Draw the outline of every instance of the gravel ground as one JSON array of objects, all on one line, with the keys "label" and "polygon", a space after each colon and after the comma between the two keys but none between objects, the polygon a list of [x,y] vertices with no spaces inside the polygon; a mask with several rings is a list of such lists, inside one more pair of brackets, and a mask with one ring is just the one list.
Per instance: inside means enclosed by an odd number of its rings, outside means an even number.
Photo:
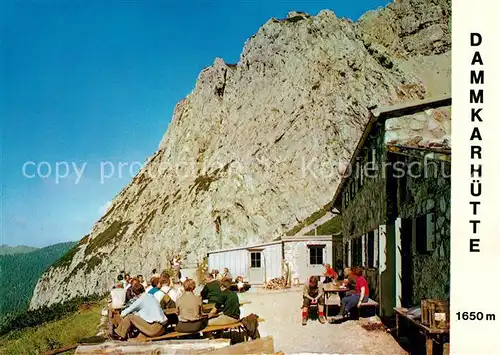
[{"label": "gravel ground", "polygon": [[270,291],[259,288],[253,288],[245,293],[238,294],[241,300],[251,301],[253,303],[244,305],[241,309],[243,317],[253,312],[266,320],[258,326],[262,337],[273,336],[275,351],[283,351],[286,355],[310,353],[323,354],[389,354],[393,355],[402,354],[407,354],[391,336],[383,331],[368,331],[362,328],[357,321],[349,321],[339,324],[321,324],[317,321],[310,320],[306,326],[301,325],[301,308],[302,296],[301,289],[290,289],[279,291]]}]

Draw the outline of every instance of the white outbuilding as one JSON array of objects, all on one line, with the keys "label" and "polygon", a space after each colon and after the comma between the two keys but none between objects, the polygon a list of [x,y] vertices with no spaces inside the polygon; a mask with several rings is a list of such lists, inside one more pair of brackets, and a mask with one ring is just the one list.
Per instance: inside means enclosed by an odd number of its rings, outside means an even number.
[{"label": "white outbuilding", "polygon": [[301,236],[284,238],[279,240],[257,245],[212,251],[208,252],[208,266],[209,270],[217,269],[221,272],[227,267],[234,278],[242,275],[250,284],[260,285],[271,279],[283,276],[284,262],[288,262],[293,279],[298,279],[300,283],[304,283],[310,275],[322,275],[324,271],[324,264],[328,263],[333,266],[333,236]]}]

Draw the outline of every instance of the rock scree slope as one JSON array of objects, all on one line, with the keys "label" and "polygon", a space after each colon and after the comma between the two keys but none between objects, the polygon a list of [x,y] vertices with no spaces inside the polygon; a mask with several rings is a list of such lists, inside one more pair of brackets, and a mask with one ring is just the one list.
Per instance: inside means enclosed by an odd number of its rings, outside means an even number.
[{"label": "rock scree slope", "polygon": [[125,269],[131,273],[146,273],[154,267],[165,267],[171,257],[179,253],[190,262],[200,261],[209,249],[241,246],[275,239],[329,203],[339,182],[339,174],[348,160],[369,118],[369,107],[428,97],[449,90],[451,37],[450,32],[451,4],[445,0],[408,0],[389,4],[386,8],[368,12],[356,22],[337,17],[332,11],[324,10],[315,16],[293,12],[285,19],[270,19],[246,43],[237,64],[229,64],[218,58],[199,74],[194,90],[176,106],[168,129],[156,151],[132,180],[114,199],[107,213],[95,223],[91,231],[66,255],[45,272],[38,282],[30,305],[32,309],[84,295],[107,292],[118,271]]}]

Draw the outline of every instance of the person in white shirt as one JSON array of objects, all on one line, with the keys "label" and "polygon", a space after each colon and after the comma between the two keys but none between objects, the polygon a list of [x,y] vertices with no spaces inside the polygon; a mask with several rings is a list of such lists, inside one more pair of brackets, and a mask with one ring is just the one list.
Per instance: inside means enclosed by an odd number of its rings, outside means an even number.
[{"label": "person in white shirt", "polygon": [[134,301],[135,302],[120,313],[121,319],[118,326],[114,331],[120,340],[127,339],[129,336],[129,332],[132,326],[134,326],[143,334],[149,337],[154,337],[162,335],[164,331],[164,326],[167,321],[167,319],[159,303],[153,295],[149,293],[145,293],[144,287],[139,283],[137,283],[132,286],[135,294],[140,296]]},{"label": "person in white shirt", "polygon": [[123,283],[119,283],[115,285],[115,286],[110,292],[111,300],[111,304],[112,308],[117,309],[122,307],[125,305],[126,297],[126,291],[123,287]]}]

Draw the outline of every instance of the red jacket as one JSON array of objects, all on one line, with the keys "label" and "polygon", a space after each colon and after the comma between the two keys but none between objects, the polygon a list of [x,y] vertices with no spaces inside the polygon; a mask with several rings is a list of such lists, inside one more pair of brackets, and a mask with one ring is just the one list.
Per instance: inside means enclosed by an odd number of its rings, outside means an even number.
[{"label": "red jacket", "polygon": [[334,269],[330,267],[326,268],[325,276],[332,278],[332,279],[336,279],[338,276],[338,275]]}]

